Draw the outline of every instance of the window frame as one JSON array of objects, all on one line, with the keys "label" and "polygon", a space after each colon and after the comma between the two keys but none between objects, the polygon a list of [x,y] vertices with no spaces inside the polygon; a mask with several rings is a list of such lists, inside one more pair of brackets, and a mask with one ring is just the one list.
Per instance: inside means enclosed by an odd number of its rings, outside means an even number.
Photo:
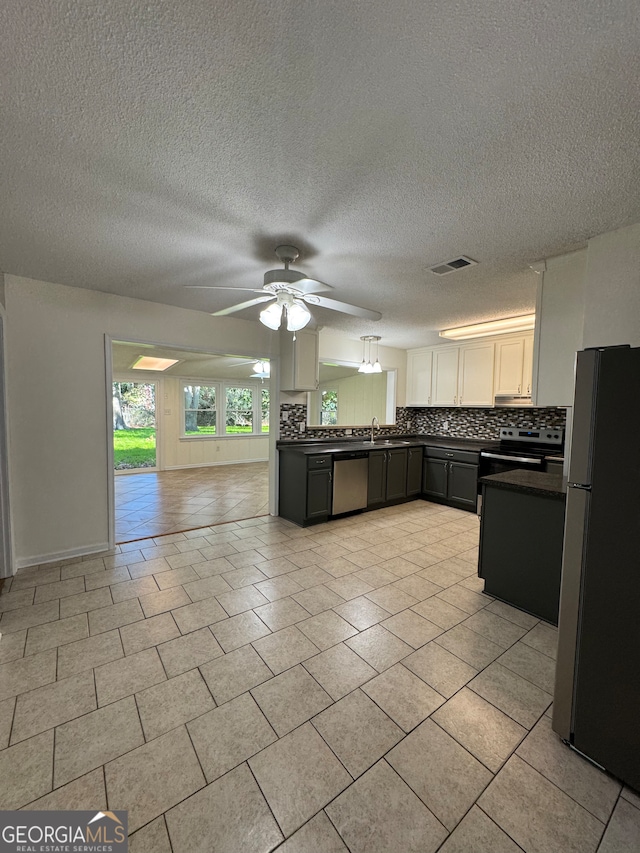
[{"label": "window frame", "polygon": [[[250,381],[214,380],[191,379],[187,377],[180,377],[181,419],[179,440],[184,441],[235,440],[270,436],[268,431],[262,431],[262,391],[267,390],[271,393],[270,387],[266,389],[262,383]],[[215,389],[216,403],[216,433],[197,435],[186,433],[186,412],[184,386],[195,385]],[[253,420],[251,432],[237,433],[227,433],[226,416],[227,409],[226,400],[226,393],[228,388],[244,388],[252,390],[252,408]]]}]

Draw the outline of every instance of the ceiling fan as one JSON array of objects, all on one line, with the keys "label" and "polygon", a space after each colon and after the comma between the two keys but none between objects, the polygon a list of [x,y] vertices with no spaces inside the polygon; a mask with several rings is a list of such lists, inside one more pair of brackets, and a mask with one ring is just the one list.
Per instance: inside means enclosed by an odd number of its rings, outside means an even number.
[{"label": "ceiling fan", "polygon": [[315,305],[370,320],[379,320],[382,315],[377,312],[325,297],[317,294],[334,289],[329,285],[308,277],[304,273],[289,269],[290,265],[299,257],[299,251],[294,245],[278,245],[274,251],[284,265],[284,269],[268,270],[264,275],[264,283],[261,289],[227,287],[214,285],[186,285],[192,287],[212,289],[228,289],[256,293],[260,296],[213,313],[213,316],[225,316],[261,303],[268,302],[272,303],[260,312],[259,318],[262,323],[273,330],[279,329],[284,316],[286,317],[287,329],[294,332],[305,327],[311,321],[311,314],[305,305]]}]

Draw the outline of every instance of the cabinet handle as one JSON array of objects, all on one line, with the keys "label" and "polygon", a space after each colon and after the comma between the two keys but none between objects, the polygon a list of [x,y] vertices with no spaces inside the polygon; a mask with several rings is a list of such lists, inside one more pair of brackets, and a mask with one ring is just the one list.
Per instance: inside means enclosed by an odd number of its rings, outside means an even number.
[{"label": "cabinet handle", "polygon": [[448,453],[448,452],[444,454],[448,457],[452,457],[455,455],[452,453]]},{"label": "cabinet handle", "polygon": [[457,403],[457,395],[454,395],[454,397],[453,402],[455,406]]},{"label": "cabinet handle", "polygon": [[431,396],[428,397],[428,403],[426,404],[431,405]]},{"label": "cabinet handle", "polygon": [[329,475],[329,482],[332,482],[332,472],[330,472]]},{"label": "cabinet handle", "polygon": [[517,391],[518,395],[521,393],[521,385],[518,385]]},{"label": "cabinet handle", "polygon": [[530,394],[531,392],[531,387],[530,383],[527,387],[527,394]]}]

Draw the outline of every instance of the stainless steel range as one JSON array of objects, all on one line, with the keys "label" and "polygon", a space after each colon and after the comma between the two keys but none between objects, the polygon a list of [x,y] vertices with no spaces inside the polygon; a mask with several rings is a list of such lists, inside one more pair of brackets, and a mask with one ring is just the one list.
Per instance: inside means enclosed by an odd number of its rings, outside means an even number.
[{"label": "stainless steel range", "polygon": [[521,468],[531,470],[544,471],[547,457],[561,453],[564,446],[564,430],[552,428],[536,429],[524,429],[516,427],[505,427],[500,430],[500,444],[491,446],[482,450],[480,456],[480,477]]}]

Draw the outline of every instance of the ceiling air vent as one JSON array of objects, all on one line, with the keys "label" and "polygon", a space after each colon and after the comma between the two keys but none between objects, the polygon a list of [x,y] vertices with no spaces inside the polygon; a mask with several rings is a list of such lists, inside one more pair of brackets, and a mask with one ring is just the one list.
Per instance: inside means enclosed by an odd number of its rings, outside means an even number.
[{"label": "ceiling air vent", "polygon": [[444,275],[479,263],[465,256],[461,256],[455,259],[427,268],[433,273],[439,275]]}]

